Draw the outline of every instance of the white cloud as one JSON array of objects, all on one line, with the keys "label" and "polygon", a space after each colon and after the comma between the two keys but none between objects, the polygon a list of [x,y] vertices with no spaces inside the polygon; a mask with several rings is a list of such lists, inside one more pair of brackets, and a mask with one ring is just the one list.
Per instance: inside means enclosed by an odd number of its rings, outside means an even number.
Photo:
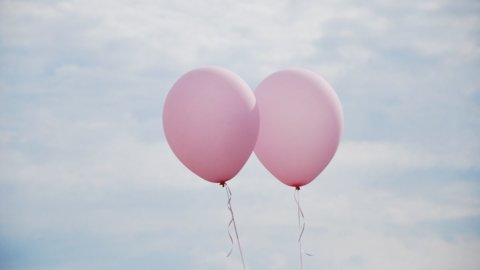
[{"label": "white cloud", "polygon": [[353,169],[359,171],[391,172],[419,170],[440,169],[461,170],[476,169],[480,168],[480,161],[475,154],[478,150],[478,145],[468,149],[461,148],[454,152],[445,152],[438,149],[435,146],[432,148],[428,146],[395,142],[367,141],[346,141],[341,144],[335,159],[335,166],[339,166],[343,169]]},{"label": "white cloud", "polygon": [[383,235],[373,232],[362,232],[354,229],[351,233],[343,234],[323,234],[318,236],[318,245],[321,246],[321,253],[313,257],[306,258],[307,268],[309,263],[315,260],[319,267],[327,267],[331,269],[368,269],[372,270],[389,269],[405,269],[409,268],[423,270],[435,268],[438,269],[449,269],[457,267],[461,265],[463,269],[475,269],[479,266],[479,262],[475,258],[474,253],[479,251],[480,245],[475,241],[470,239],[466,239],[453,243],[446,242],[433,237],[419,238],[408,240],[395,238],[387,235]]},{"label": "white cloud", "polygon": [[[48,230],[91,235],[106,240],[121,237],[127,242],[137,242],[140,235],[152,235],[152,241],[143,241],[136,247],[118,249],[117,254],[127,252],[140,256],[176,249],[190,252],[192,264],[199,268],[239,268],[238,258],[228,259],[224,258],[228,245],[226,230],[226,211],[223,190],[198,179],[177,161],[165,143],[145,144],[128,137],[120,137],[86,156],[56,164],[34,165],[25,156],[22,161],[9,154],[2,170],[8,178],[17,179],[15,184],[27,188],[15,196],[23,196],[41,205],[64,204],[69,210],[56,207],[35,215],[23,207],[3,208],[3,215],[13,216],[10,211],[17,211],[15,217],[3,222],[3,228],[15,227],[18,232],[34,234]],[[478,200],[467,185],[431,189],[448,201],[440,203],[433,197],[415,198],[396,195],[394,190],[380,190],[358,183],[369,176],[368,169],[364,168],[364,160],[352,156],[366,157],[357,149],[367,146],[379,155],[366,156],[368,162],[382,160],[386,175],[435,165],[433,161],[420,165],[406,162],[412,153],[405,151],[398,155],[398,148],[386,143],[347,142],[345,148],[333,162],[326,174],[302,190],[302,202],[307,221],[307,230],[304,237],[305,246],[316,256],[305,258],[306,265],[344,269],[382,269],[395,261],[397,269],[418,264],[419,270],[433,266],[430,260],[447,252],[454,255],[442,257],[438,262],[438,269],[447,269],[457,263],[456,256],[478,250],[478,243],[465,240],[457,240],[452,243],[439,237],[435,232],[418,231],[417,226],[432,221],[446,221],[479,215]],[[296,219],[292,191],[276,180],[253,158],[239,176],[230,183],[234,193],[233,204],[248,265],[265,265],[265,269],[286,269],[296,265]],[[197,200],[211,199],[189,206],[183,204],[174,207],[174,214],[168,205],[151,206],[134,203],[145,190],[157,191],[159,196],[181,196],[169,202],[175,204],[191,196]],[[197,240],[182,239],[174,244],[170,238],[159,238],[162,231],[177,231]],[[475,261],[470,257],[460,265],[474,270]],[[145,203],[164,203],[169,200],[147,199]],[[129,189],[134,197],[125,197]],[[342,158],[348,152],[351,159]],[[210,246],[203,251],[201,244]],[[389,226],[397,226],[394,231]],[[115,207],[111,203],[120,205]]]}]

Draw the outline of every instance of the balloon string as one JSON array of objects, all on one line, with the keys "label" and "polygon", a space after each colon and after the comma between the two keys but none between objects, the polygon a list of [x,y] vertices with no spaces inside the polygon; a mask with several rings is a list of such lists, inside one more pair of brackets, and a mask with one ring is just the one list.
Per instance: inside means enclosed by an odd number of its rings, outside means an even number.
[{"label": "balloon string", "polygon": [[301,188],[297,187],[294,192],[294,198],[296,202],[297,206],[297,212],[299,231],[299,235],[298,239],[299,247],[300,269],[303,270],[303,254],[307,255],[308,256],[312,256],[312,254],[307,253],[303,251],[302,244],[302,239],[304,232],[306,224],[303,211],[300,205],[300,189]]},{"label": "balloon string", "polygon": [[221,185],[226,188],[225,189],[227,194],[227,207],[230,213],[231,217],[231,218],[228,224],[228,229],[227,229],[229,237],[231,242],[231,246],[230,250],[227,255],[228,258],[231,254],[233,250],[234,243],[232,235],[230,231],[231,226],[233,225],[234,230],[239,250],[241,258],[242,265],[244,270],[246,269],[242,250],[240,243],[238,232],[231,203],[232,198],[232,194],[230,189],[228,185],[225,183],[221,183]]}]

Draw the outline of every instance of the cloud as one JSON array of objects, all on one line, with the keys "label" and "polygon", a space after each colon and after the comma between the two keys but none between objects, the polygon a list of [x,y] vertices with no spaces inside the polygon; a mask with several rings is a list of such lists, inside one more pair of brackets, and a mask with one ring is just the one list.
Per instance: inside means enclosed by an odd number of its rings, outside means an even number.
[{"label": "cloud", "polygon": [[346,141],[341,144],[337,154],[336,165],[344,168],[367,171],[386,172],[439,169],[462,170],[479,170],[480,162],[476,156],[478,150],[476,145],[469,149],[460,149],[460,151],[451,153],[446,153],[438,149],[434,145],[433,149],[422,145],[393,142],[371,141]]}]

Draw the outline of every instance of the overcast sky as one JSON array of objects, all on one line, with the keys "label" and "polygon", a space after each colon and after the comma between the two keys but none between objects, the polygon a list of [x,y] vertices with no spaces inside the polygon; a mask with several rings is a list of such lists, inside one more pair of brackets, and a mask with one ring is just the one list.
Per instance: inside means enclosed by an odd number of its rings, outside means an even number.
[{"label": "overcast sky", "polygon": [[[211,270],[241,270],[238,249],[228,258],[224,258],[230,247],[227,231],[228,216],[225,191],[218,186],[199,179],[177,160],[166,143],[162,128],[162,106],[169,89],[180,76],[194,68],[210,65],[222,66],[236,72],[254,89],[268,75],[283,68],[302,67],[318,72],[334,86],[343,105],[345,116],[345,130],[339,150],[329,166],[317,179],[302,190],[302,202],[307,224],[303,247],[315,256],[304,258],[305,269],[415,270],[480,269],[480,63],[480,2],[475,0],[373,1],[332,0],[316,1],[257,0],[253,1],[160,1],[0,0],[0,269],[19,270],[156,269]],[[298,269],[296,208],[292,189],[275,180],[253,155],[240,174],[230,182],[235,212],[248,270],[268,270]]]}]

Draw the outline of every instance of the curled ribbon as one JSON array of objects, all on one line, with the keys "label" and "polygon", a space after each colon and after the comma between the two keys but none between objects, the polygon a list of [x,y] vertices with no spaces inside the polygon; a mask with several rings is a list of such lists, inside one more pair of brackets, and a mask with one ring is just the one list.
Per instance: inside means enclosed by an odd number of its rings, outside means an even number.
[{"label": "curled ribbon", "polygon": [[231,191],[229,187],[226,183],[221,183],[221,186],[225,188],[227,195],[227,207],[230,213],[231,217],[230,221],[229,221],[227,230],[231,242],[231,246],[230,250],[227,255],[228,258],[231,254],[233,250],[234,242],[232,235],[230,231],[231,226],[233,225],[234,230],[239,250],[241,258],[242,265],[244,270],[246,269],[242,250],[240,243],[238,232],[231,203],[232,195]]},{"label": "curled ribbon", "polygon": [[303,211],[300,205],[300,188],[296,186],[294,193],[294,198],[296,202],[297,206],[297,214],[298,218],[299,234],[298,240],[299,246],[300,268],[302,270],[303,270],[303,254],[307,255],[308,256],[313,256],[313,255],[303,251],[302,244],[302,238],[305,228],[306,223],[305,220]]}]

